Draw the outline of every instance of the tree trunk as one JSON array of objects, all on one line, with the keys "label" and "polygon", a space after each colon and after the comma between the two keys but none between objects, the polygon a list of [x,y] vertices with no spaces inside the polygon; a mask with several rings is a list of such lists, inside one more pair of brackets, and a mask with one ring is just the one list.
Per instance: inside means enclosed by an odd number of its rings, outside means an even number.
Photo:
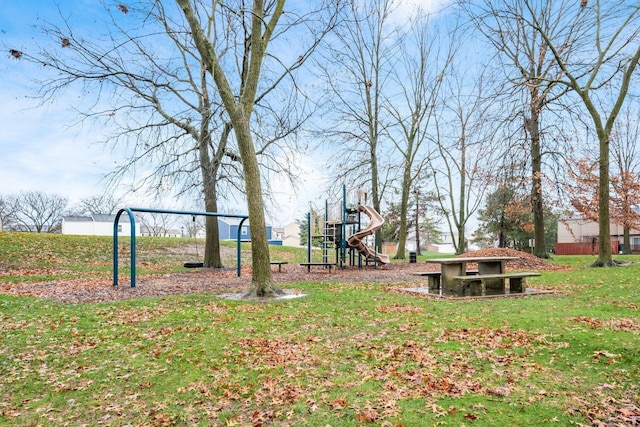
[{"label": "tree trunk", "polygon": [[271,271],[269,246],[267,236],[259,166],[249,127],[248,118],[239,123],[234,123],[234,128],[243,165],[244,176],[249,218],[251,227],[252,259],[252,284],[245,297],[255,296],[260,297],[277,295],[283,293],[273,282]]},{"label": "tree trunk", "polygon": [[416,205],[415,214],[415,224],[416,244],[416,253],[417,255],[421,255],[420,232],[420,222],[419,199],[419,195],[418,191],[415,192],[416,198],[416,202],[415,200]]},{"label": "tree trunk", "polygon": [[400,216],[400,227],[399,231],[397,252],[394,259],[406,259],[405,251],[407,234],[408,203],[409,201],[410,184],[411,178],[409,165],[405,162],[403,177],[403,184],[401,197]]},{"label": "tree trunk", "polygon": [[243,59],[247,62],[248,67],[242,77],[242,86],[238,94],[234,93],[215,51],[192,8],[192,3],[188,0],[175,0],[182,10],[190,26],[195,43],[209,72],[213,78],[234,130],[243,166],[248,211],[252,233],[252,285],[245,296],[268,296],[278,294],[282,292],[273,282],[270,264],[270,256],[266,230],[266,224],[259,166],[252,138],[250,123],[263,61],[268,43],[283,12],[285,0],[279,0],[275,3],[272,16],[267,20],[264,15],[264,1],[254,0],[251,17],[251,29],[246,40],[248,48]]},{"label": "tree trunk", "polygon": [[[206,216],[206,234],[204,260],[204,267],[209,268],[223,268],[224,266],[221,259],[219,233],[218,221],[218,217],[212,217]],[[205,210],[208,212],[217,212],[217,201],[215,195],[211,200],[205,194]]]},{"label": "tree trunk", "polygon": [[[206,212],[217,212],[217,191],[216,186],[217,164],[213,164],[208,150],[211,136],[208,129],[209,121],[205,120],[202,128],[199,148],[200,166],[203,183],[203,189]],[[207,268],[223,268],[220,250],[218,219],[215,217],[211,217],[207,216],[205,220],[205,226],[206,234],[203,266]]]},{"label": "tree trunk", "polygon": [[[525,121],[525,125],[529,133],[531,141],[531,156],[532,176],[531,199],[534,227],[534,255],[540,258],[549,258],[546,248],[544,222],[544,208],[542,186],[542,160],[541,145],[539,127],[539,114],[540,106],[533,101],[531,107],[531,118]],[[537,93],[534,93],[534,99],[537,98]]]},{"label": "tree trunk", "polygon": [[631,248],[630,227],[629,225],[625,225],[623,231],[623,254],[630,254],[632,253]]},{"label": "tree trunk", "polygon": [[465,239],[466,205],[466,180],[467,176],[466,165],[466,145],[465,136],[463,135],[461,139],[461,151],[460,174],[459,208],[458,211],[457,230],[458,234],[457,239],[457,244],[454,245],[456,250],[456,256],[465,253]]},{"label": "tree trunk", "polygon": [[[372,157],[371,165],[372,185],[372,204],[375,210],[379,213],[381,212],[381,208],[380,195],[378,183],[378,167],[376,158]],[[381,237],[380,233],[375,233],[375,247],[376,251],[381,252],[382,248]]]},{"label": "tree trunk", "polygon": [[505,221],[504,214],[502,214],[500,218],[499,237],[498,247],[501,248],[506,248],[507,246],[507,238],[505,230]]},{"label": "tree trunk", "polygon": [[599,251],[597,259],[593,266],[613,266],[610,238],[609,197],[609,144],[608,135],[602,130],[598,132],[600,149],[599,166],[599,180],[598,197],[600,202],[598,206],[599,237]]}]

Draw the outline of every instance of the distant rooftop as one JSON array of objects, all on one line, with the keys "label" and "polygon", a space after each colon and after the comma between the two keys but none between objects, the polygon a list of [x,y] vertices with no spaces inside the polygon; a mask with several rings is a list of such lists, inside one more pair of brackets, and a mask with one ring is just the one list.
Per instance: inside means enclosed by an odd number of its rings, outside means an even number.
[{"label": "distant rooftop", "polygon": [[[97,222],[105,222],[114,223],[116,215],[114,214],[94,214],[89,216],[82,216],[78,215],[64,216],[62,221],[71,222],[90,222],[88,221]],[[130,222],[128,215],[121,215],[119,222]]]}]

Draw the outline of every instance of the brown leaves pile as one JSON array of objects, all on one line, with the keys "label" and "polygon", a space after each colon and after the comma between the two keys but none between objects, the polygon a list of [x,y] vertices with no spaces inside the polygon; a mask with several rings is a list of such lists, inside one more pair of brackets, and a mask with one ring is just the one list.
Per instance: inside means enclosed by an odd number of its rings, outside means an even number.
[{"label": "brown leaves pile", "polygon": [[507,270],[514,271],[512,270],[543,271],[565,271],[570,269],[570,267],[554,265],[532,254],[508,248],[487,248],[459,255],[459,257],[488,257],[503,256],[518,257],[518,259],[507,261],[506,266]]},{"label": "brown leaves pile", "polygon": [[613,319],[605,321],[593,318],[581,316],[570,319],[574,321],[585,324],[595,329],[598,328],[605,328],[612,329],[618,331],[640,331],[640,323],[632,319]]}]

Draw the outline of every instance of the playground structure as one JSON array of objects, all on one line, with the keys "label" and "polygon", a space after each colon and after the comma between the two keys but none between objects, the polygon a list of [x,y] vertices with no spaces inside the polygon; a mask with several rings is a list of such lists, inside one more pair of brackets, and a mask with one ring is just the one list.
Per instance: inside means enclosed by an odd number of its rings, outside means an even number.
[{"label": "playground structure", "polygon": [[[118,286],[119,267],[118,256],[118,226],[120,217],[124,212],[128,215],[130,222],[130,287],[136,288],[136,226],[134,212],[141,212],[167,214],[192,215],[195,222],[195,216],[224,217],[241,219],[238,227],[236,248],[237,256],[237,276],[239,277],[241,273],[241,233],[242,225],[249,217],[245,215],[226,214],[210,212],[184,211],[143,208],[130,207],[125,207],[118,211],[114,220],[113,231],[113,286]],[[185,263],[187,268],[189,263]]]},{"label": "playground structure", "polygon": [[[330,267],[335,264],[344,269],[348,265],[353,266],[357,264],[359,268],[371,261],[376,268],[378,264],[388,264],[390,261],[388,256],[377,252],[375,248],[375,240],[376,234],[384,224],[384,218],[372,207],[366,205],[367,197],[366,193],[360,189],[357,193],[357,199],[348,200],[346,186],[343,186],[342,201],[331,203],[325,200],[325,212],[323,216],[316,214],[311,210],[308,214],[307,261],[304,265],[317,265]],[[314,241],[322,255],[322,262],[313,262]],[[369,219],[369,224],[363,227],[362,214],[366,215]],[[373,248],[367,245],[367,240],[373,236]],[[335,250],[335,261],[330,260],[330,253]]]}]

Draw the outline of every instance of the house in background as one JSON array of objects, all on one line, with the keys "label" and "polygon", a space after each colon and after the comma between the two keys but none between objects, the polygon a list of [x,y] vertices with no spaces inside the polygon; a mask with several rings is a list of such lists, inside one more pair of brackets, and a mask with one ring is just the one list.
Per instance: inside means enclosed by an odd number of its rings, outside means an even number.
[{"label": "house in background", "polygon": [[286,246],[295,247],[301,247],[300,242],[300,226],[297,222],[293,222],[282,228],[273,228],[272,232],[273,234],[273,239],[282,241],[282,245]]},{"label": "house in background", "polygon": [[[246,242],[251,241],[251,232],[249,220],[244,221],[241,228],[240,227],[241,218],[236,218],[218,217],[219,239],[222,240],[236,240],[238,236],[238,231],[240,228],[240,240]],[[272,236],[272,227],[267,225],[267,238],[270,245],[282,245],[282,241]]]},{"label": "house in background", "polygon": [[[428,252],[433,252],[445,254],[455,254],[455,248],[453,244],[453,238],[450,233],[445,232],[441,232],[439,238],[440,243],[426,242],[425,241],[424,237],[421,237],[421,250],[425,250]],[[416,251],[416,238],[415,229],[408,230],[407,237],[407,243],[406,248],[410,251]],[[466,253],[469,250],[465,250]]]},{"label": "house in background", "polygon": [[284,236],[284,228],[280,227],[273,227],[272,230],[272,237],[278,239],[282,240]]},{"label": "house in background", "polygon": [[[61,234],[80,235],[113,236],[113,228],[116,215],[94,214],[89,216],[64,216],[62,219]],[[120,235],[130,236],[130,221],[127,215],[122,215],[119,220],[118,229]],[[141,235],[140,227],[136,227],[136,236]]]},{"label": "house in background", "polygon": [[[65,216],[62,220],[62,234],[109,236],[113,236],[113,226],[116,215],[99,215],[95,214],[88,216]],[[186,233],[184,229],[172,229],[160,230],[150,225],[147,225],[136,217],[136,236],[193,237]],[[238,235],[238,230],[240,226],[241,218],[229,218],[219,217],[218,220],[220,240],[236,240]],[[130,221],[127,215],[121,215],[118,226],[119,235],[130,236]],[[240,239],[246,242],[251,241],[251,234],[250,225],[247,219],[242,225]],[[272,238],[272,227],[267,225],[267,236],[270,244],[275,245],[282,245],[282,239]],[[196,231],[196,237],[201,238],[205,237],[204,229]]]},{"label": "house in background", "polygon": [[[236,240],[238,235],[238,229],[242,220],[241,218],[226,218],[218,217],[219,239],[222,240]],[[248,219],[243,222],[240,237],[241,241],[247,241],[251,240],[250,227],[249,221]],[[270,227],[268,227],[268,235],[270,239]]]},{"label": "house in background", "polygon": [[[555,252],[560,255],[596,255],[599,251],[599,227],[597,222],[580,218],[567,218],[558,220],[558,240],[555,248]],[[611,249],[612,253],[618,253],[621,249],[624,237],[624,227],[618,224],[610,223],[610,235]],[[636,253],[640,252],[640,230],[632,229],[630,232],[632,252]]]}]

